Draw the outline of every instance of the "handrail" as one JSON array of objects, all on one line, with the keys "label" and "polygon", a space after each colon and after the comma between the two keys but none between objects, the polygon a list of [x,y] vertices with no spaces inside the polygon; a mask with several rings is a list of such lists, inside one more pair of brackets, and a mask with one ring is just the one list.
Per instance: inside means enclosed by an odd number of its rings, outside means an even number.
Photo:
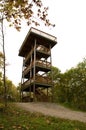
[{"label": "handrail", "polygon": [[51,78],[50,78],[47,76],[44,77],[40,75],[36,75],[36,82],[40,83],[51,84],[52,82]]},{"label": "handrail", "polygon": [[23,84],[23,85],[28,86],[29,84],[34,82],[33,78],[29,80],[26,80]]},{"label": "handrail", "polygon": [[[46,68],[50,68],[49,69],[51,68],[51,63],[47,61],[40,60],[36,60],[36,65]],[[28,67],[24,69],[23,73],[26,74],[28,72],[30,72],[28,71],[32,68],[30,67],[33,67],[34,63],[33,61],[29,66],[26,66]]]},{"label": "handrail", "polygon": [[30,57],[33,52],[34,48],[33,47],[31,51],[30,51],[26,57],[24,62],[26,63],[27,61]]},{"label": "handrail", "polygon": [[52,84],[52,82],[51,78],[50,78],[46,76],[47,77],[43,77],[40,75],[36,75],[35,81],[34,78],[30,79],[31,80],[27,80],[22,84],[26,86],[30,84],[31,83],[36,82],[34,83],[47,84]]},{"label": "handrail", "polygon": [[41,52],[50,54],[50,49],[45,47],[42,45],[38,45],[37,48],[38,51],[42,51]]},{"label": "handrail", "polygon": [[36,65],[43,66],[41,67],[46,67],[50,68],[51,67],[51,63],[47,61],[41,60],[37,60],[36,63]]},{"label": "handrail", "polygon": [[[36,50],[40,51],[44,53],[50,54],[50,49],[47,48],[41,45],[37,45],[37,46]],[[25,58],[24,62],[26,63],[29,58],[33,52],[34,48],[32,48],[32,49],[27,55]]]},{"label": "handrail", "polygon": [[23,70],[24,76],[30,69],[30,64],[28,67],[24,69],[24,72]]}]

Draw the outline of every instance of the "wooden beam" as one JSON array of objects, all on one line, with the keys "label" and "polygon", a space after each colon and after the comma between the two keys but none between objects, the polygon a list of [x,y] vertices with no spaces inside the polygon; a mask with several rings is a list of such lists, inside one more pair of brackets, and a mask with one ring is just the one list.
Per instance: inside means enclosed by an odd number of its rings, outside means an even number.
[{"label": "wooden beam", "polygon": [[33,71],[34,75],[34,79],[33,92],[33,97],[34,99],[33,100],[35,101],[35,80],[36,76],[35,78],[36,70],[36,40],[35,38],[34,45],[34,73]]}]

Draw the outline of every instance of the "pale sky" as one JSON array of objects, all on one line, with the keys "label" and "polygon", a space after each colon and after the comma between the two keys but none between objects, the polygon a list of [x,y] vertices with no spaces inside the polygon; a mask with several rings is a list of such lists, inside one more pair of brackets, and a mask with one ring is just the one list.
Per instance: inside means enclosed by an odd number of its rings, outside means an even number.
[{"label": "pale sky", "polygon": [[[52,0],[54,1],[47,0],[47,3],[45,4],[49,6],[49,17],[52,22],[56,24],[56,26],[55,28],[49,27],[44,27],[43,24],[39,27],[36,27],[36,28],[46,32],[57,37],[57,41],[58,43],[52,50],[52,65],[59,68],[62,72],[64,72],[72,67],[75,67],[78,63],[82,61],[85,56],[86,58],[86,0]],[[8,78],[8,79],[12,80],[15,85],[17,85],[20,81],[21,83],[22,64],[22,58],[18,56],[18,52],[20,47],[21,46],[24,39],[29,30],[30,27],[27,27],[24,25],[23,24],[21,32],[17,32],[15,29],[6,27],[5,32],[5,39],[6,57],[7,61],[10,65],[6,68],[6,75]],[[46,0],[42,0],[45,1],[46,1]],[[0,47],[1,49],[1,45]]]}]

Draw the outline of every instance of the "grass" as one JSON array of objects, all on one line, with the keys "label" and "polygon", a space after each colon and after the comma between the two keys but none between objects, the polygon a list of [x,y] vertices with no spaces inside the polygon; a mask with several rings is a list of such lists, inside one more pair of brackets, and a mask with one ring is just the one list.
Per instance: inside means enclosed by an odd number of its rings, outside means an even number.
[{"label": "grass", "polygon": [[67,102],[63,102],[65,103],[58,103],[61,105],[72,110],[79,111],[86,112],[86,109],[84,109],[82,110],[73,104],[71,102],[71,104]]},{"label": "grass", "polygon": [[75,121],[73,121],[62,119],[46,116],[43,115],[39,113],[31,113],[23,110],[15,106],[15,105],[11,103],[9,104],[8,105],[8,106],[6,110],[2,111],[0,111],[0,130],[86,130],[86,124],[81,122]]}]

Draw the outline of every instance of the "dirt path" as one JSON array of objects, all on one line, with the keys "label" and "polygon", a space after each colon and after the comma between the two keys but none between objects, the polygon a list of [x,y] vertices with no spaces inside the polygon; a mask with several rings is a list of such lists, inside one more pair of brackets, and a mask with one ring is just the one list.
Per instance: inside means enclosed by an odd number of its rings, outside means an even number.
[{"label": "dirt path", "polygon": [[62,106],[58,105],[54,103],[45,103],[39,102],[35,103],[31,102],[33,103],[17,103],[17,107],[18,106],[26,110],[33,112],[39,112],[45,115],[54,116],[54,117],[58,117],[66,119],[75,120],[80,121],[86,123],[86,112],[73,111],[69,109]]}]

